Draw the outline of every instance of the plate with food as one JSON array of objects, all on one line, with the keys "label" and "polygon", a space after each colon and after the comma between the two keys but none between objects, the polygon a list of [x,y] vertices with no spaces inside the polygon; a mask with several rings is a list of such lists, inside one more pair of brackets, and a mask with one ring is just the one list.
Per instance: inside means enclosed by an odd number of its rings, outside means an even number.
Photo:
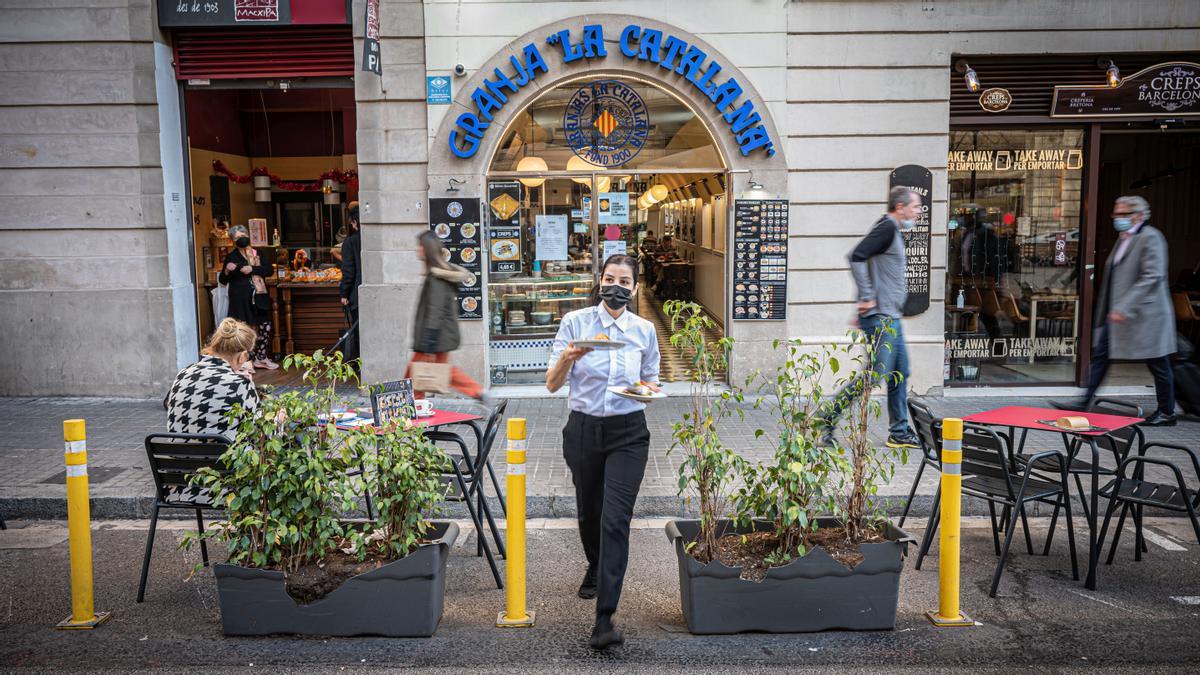
[{"label": "plate with food", "polygon": [[512,241],[506,240],[499,240],[492,243],[492,257],[498,260],[508,260],[515,259],[518,254],[518,248]]},{"label": "plate with food", "polygon": [[1093,426],[1087,418],[1082,416],[1065,416],[1054,420],[1036,420],[1041,424],[1065,431],[1080,432],[1107,432],[1111,430],[1101,427]]},{"label": "plate with food", "polygon": [[586,348],[600,350],[613,350],[625,347],[627,343],[611,339],[607,334],[600,333],[585,340],[577,340],[572,343],[573,346],[580,348]]},{"label": "plate with food", "polygon": [[462,224],[460,229],[461,235],[465,239],[472,239],[475,235],[478,227],[473,223]]},{"label": "plate with food", "polygon": [[447,223],[438,223],[434,229],[435,233],[439,238],[444,239],[448,238],[451,232],[450,227]]},{"label": "plate with food", "polygon": [[463,248],[460,254],[462,260],[466,263],[471,263],[475,260],[477,256],[477,252],[475,248],[471,247]]},{"label": "plate with food", "polygon": [[645,403],[656,400],[667,398],[666,394],[660,391],[654,391],[647,382],[640,381],[627,387],[616,386],[608,387],[608,391],[618,396],[629,399]]}]

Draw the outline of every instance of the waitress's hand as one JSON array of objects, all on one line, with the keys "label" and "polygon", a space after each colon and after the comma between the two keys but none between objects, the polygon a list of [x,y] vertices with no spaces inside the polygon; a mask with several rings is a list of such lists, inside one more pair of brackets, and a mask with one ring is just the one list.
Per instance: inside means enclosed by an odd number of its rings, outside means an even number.
[{"label": "waitress's hand", "polygon": [[641,383],[652,391],[656,393],[661,393],[662,389],[660,384],[642,381]]},{"label": "waitress's hand", "polygon": [[594,350],[590,348],[575,347],[574,343],[570,343],[563,351],[560,357],[561,358],[573,363],[577,361],[587,354]]}]

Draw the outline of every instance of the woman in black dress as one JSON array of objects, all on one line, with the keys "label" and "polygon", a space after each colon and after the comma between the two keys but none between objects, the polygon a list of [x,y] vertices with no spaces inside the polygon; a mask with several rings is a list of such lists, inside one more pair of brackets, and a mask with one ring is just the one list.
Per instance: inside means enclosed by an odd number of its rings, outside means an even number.
[{"label": "woman in black dress", "polygon": [[274,273],[274,265],[262,263],[257,251],[252,248],[248,231],[243,225],[235,225],[229,229],[229,237],[237,247],[226,256],[219,277],[220,282],[228,285],[228,316],[256,328],[257,338],[251,356],[254,367],[272,369],[280,367],[270,359],[271,329],[269,304],[265,309],[260,309],[254,305],[255,287],[251,277],[258,276],[265,279]]}]

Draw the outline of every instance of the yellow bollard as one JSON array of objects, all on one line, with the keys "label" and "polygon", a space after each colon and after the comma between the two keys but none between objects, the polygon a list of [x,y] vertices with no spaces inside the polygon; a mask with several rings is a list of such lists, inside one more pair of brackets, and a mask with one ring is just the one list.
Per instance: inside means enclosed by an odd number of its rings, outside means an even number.
[{"label": "yellow bollard", "polygon": [[[944,627],[974,626],[974,621],[960,611],[960,528],[961,508],[963,423],[961,419],[949,418],[942,421],[942,443],[939,560],[939,610],[927,612],[927,616],[935,626]],[[932,521],[926,526],[933,527]]]},{"label": "yellow bollard", "polygon": [[86,425],[83,419],[64,420],[63,427],[64,431],[71,583],[72,593],[72,615],[57,625],[58,629],[91,629],[108,619],[111,614],[107,612],[95,613],[93,603],[93,572],[90,530],[90,513],[86,447]]},{"label": "yellow bollard", "polygon": [[507,447],[506,506],[507,514],[506,537],[506,610],[499,613],[496,623],[497,627],[529,627],[534,625],[535,612],[527,609],[526,600],[526,421],[523,417],[507,419]]}]

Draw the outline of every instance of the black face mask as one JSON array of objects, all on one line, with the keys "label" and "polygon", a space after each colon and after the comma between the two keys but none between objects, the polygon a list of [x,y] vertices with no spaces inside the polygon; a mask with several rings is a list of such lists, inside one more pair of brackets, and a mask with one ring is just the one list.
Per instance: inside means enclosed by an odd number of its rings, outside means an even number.
[{"label": "black face mask", "polygon": [[241,236],[234,241],[235,245],[239,248],[245,248],[250,246],[251,242],[250,238],[245,236]]},{"label": "black face mask", "polygon": [[606,285],[601,287],[599,295],[604,301],[609,308],[615,311],[623,308],[631,302],[632,298],[632,290],[618,285]]}]

